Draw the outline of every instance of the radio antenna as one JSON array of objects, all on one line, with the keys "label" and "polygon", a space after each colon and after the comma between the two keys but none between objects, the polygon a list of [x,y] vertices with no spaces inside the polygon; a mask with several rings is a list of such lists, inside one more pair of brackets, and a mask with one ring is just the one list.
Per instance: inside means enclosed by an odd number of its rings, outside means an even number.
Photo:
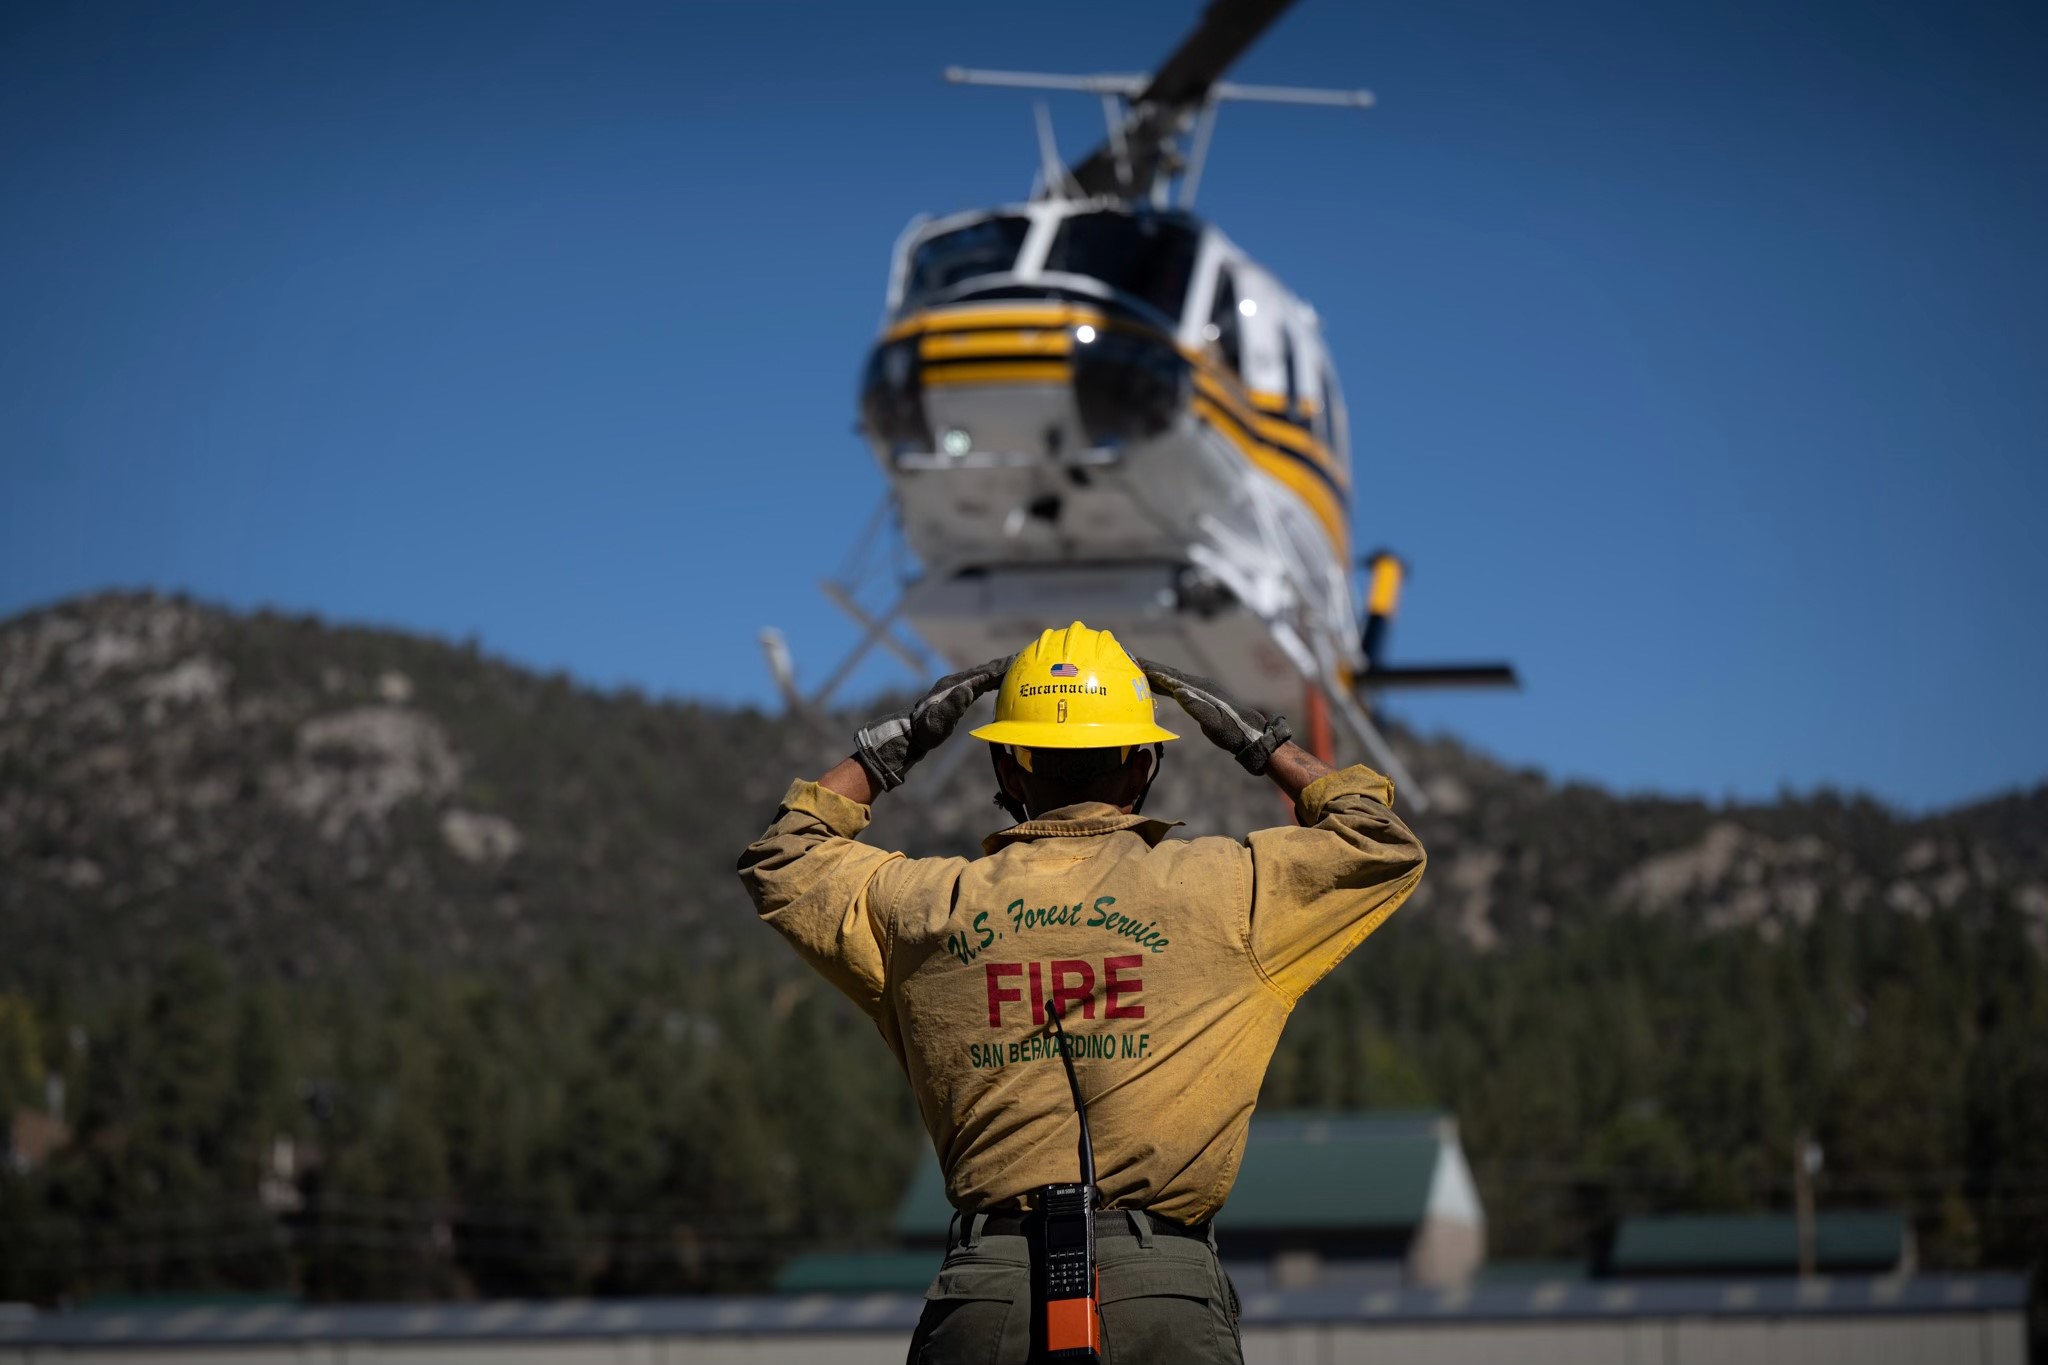
[{"label": "radio antenna", "polygon": [[1071,1044],[1062,1026],[1060,1012],[1056,1010],[1050,1013],[1052,1030],[1059,1040],[1059,1050],[1079,1121],[1079,1138],[1078,1151],[1082,1182],[1091,1187],[1095,1186],[1096,1174],[1088,1116],[1071,1056]]}]

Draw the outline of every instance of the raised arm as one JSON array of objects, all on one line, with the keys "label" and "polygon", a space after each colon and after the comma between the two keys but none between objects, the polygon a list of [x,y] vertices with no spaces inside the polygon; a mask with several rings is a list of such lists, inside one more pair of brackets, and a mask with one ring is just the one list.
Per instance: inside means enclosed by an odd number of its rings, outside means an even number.
[{"label": "raised arm", "polygon": [[1249,836],[1253,881],[1248,943],[1261,972],[1277,991],[1294,1001],[1376,929],[1412,893],[1426,866],[1422,845],[1392,810],[1393,790],[1388,778],[1361,766],[1336,771],[1293,743],[1284,717],[1271,718],[1234,699],[1213,682],[1141,659],[1152,689],[1175,700],[1211,741],[1233,755],[1248,772],[1269,777],[1295,803],[1299,827],[1260,831]]},{"label": "raised arm", "polygon": [[815,782],[793,783],[769,829],[742,853],[737,871],[763,919],[785,936],[803,957],[872,1016],[878,1015],[885,983],[888,928],[879,891],[900,855],[859,843],[877,794],[901,785],[909,768],[949,736],[976,698],[999,684],[1009,662],[1005,658],[942,678],[911,706],[864,726],[856,735],[855,752]]}]

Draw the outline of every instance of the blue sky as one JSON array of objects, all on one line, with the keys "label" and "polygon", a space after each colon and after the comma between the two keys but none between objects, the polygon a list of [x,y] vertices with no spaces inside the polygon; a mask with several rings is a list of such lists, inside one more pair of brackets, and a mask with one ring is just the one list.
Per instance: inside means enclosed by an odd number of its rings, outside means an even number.
[{"label": "blue sky", "polygon": [[[11,5],[0,17],[0,614],[97,588],[150,586],[441,633],[602,684],[729,700],[769,696],[754,632],[780,624],[814,678],[851,636],[813,587],[838,565],[884,485],[852,431],[854,378],[877,319],[889,245],[909,217],[1020,197],[1034,160],[1026,99],[941,85],[943,65],[1145,70],[1171,46],[1197,4],[172,5]],[[1411,699],[1396,709],[1515,761],[1628,789],[1752,796],[1832,784],[1927,808],[2046,778],[2048,514],[2048,44],[2038,6],[1920,3],[1363,5],[1304,0],[1235,73],[1244,80],[1373,87],[1371,113],[1232,107],[1220,126],[1202,208],[1319,308],[1353,408],[1359,542],[1394,544],[1416,564],[1395,655],[1514,657],[1529,681],[1522,694]],[[1054,106],[1069,154],[1093,144],[1100,114],[1083,100]]]}]

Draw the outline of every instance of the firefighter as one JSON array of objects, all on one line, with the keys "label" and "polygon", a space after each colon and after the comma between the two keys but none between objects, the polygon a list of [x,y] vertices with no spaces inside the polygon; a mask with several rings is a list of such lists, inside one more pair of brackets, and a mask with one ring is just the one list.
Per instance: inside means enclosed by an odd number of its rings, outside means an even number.
[{"label": "firefighter", "polygon": [[[1335,771],[1290,741],[1287,724],[1230,699],[1212,683],[1127,655],[1110,634],[1076,624],[1043,635],[1015,656],[949,675],[907,709],[859,730],[853,754],[818,780],[794,782],[770,828],[743,853],[738,870],[762,917],[874,1022],[905,1071],[955,1205],[948,1250],[910,1347],[912,1362],[1026,1361],[1035,1354],[1030,1203],[1037,1188],[1075,1179],[1077,1117],[1048,1020],[1056,1011],[1070,1037],[1099,1170],[1095,1223],[1103,1356],[1112,1362],[1239,1362],[1237,1297],[1217,1258],[1214,1224],[1237,1174],[1261,1080],[1293,1005],[1409,897],[1425,869],[1421,844],[1394,812],[1389,779],[1360,765]],[[1019,822],[984,839],[982,858],[912,858],[859,842],[873,803],[950,735],[975,699],[999,687],[995,722],[972,733],[991,744],[999,800]],[[1170,733],[1155,720],[1153,694],[1170,697],[1207,738],[1293,799],[1299,824],[1234,838],[1167,839],[1173,823],[1141,813]]]}]

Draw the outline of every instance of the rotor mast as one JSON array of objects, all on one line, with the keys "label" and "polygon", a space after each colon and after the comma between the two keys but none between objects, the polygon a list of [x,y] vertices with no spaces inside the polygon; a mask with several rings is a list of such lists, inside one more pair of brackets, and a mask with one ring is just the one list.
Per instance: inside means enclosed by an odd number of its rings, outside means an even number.
[{"label": "rotor mast", "polygon": [[[1371,91],[1314,89],[1239,84],[1221,81],[1220,77],[1290,6],[1294,0],[1212,0],[1192,32],[1153,74],[1070,75],[948,68],[944,78],[955,84],[1096,94],[1103,102],[1108,137],[1093,152],[1057,176],[1041,172],[1041,193],[1050,197],[1149,199],[1157,208],[1168,206],[1173,180],[1180,179],[1179,208],[1192,208],[1220,104],[1229,100],[1368,109],[1376,102]],[[1057,162],[1045,154],[1047,121],[1040,119],[1041,160]],[[1184,154],[1179,143],[1192,132],[1193,148]]]}]

